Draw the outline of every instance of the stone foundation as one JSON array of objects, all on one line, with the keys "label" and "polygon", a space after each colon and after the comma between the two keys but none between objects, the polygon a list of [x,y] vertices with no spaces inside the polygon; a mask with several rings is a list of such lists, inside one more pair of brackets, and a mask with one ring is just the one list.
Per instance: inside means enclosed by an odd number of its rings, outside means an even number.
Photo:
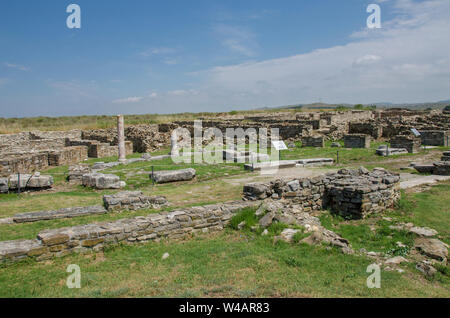
[{"label": "stone foundation", "polygon": [[301,142],[302,140],[302,147],[319,147],[323,148],[324,146],[324,137],[322,136],[305,136],[307,137],[302,137]]},{"label": "stone foundation", "polygon": [[[118,156],[118,146],[112,146],[108,143],[91,143],[89,147],[89,157],[94,158],[102,158],[109,157]],[[125,145],[126,155],[129,155],[133,153],[133,144],[129,141],[125,141]]]},{"label": "stone foundation", "polygon": [[162,196],[153,196],[149,197],[144,195],[141,191],[125,191],[112,195],[107,195],[103,196],[103,200],[105,208],[109,211],[126,210],[130,210],[147,209],[151,208],[154,209],[158,209],[168,204],[168,202],[166,198]]},{"label": "stone foundation", "polygon": [[89,173],[91,174],[86,174],[82,176],[82,185],[87,187],[91,187],[97,189],[118,189],[122,188],[126,185],[125,182],[121,181],[119,177],[115,175],[111,174],[93,173]]},{"label": "stone foundation", "polygon": [[102,214],[108,213],[103,206],[89,206],[87,207],[79,207],[65,208],[53,211],[44,211],[30,212],[17,214],[13,216],[13,220],[15,223],[19,223],[34,222],[38,221],[58,219],[65,218],[71,218],[89,215]]},{"label": "stone foundation", "polygon": [[433,174],[438,175],[443,175],[447,176],[450,175],[450,161],[441,161],[443,162],[438,162],[434,163],[434,165]]},{"label": "stone foundation", "polygon": [[391,138],[390,142],[390,146],[393,148],[405,148],[408,152],[409,153],[416,153],[420,151],[421,139],[416,137],[403,135],[399,135],[392,138]]},{"label": "stone foundation", "polygon": [[382,137],[382,133],[383,131],[382,126],[375,122],[350,122],[349,125],[349,134],[361,134],[370,135],[372,138],[377,139]]},{"label": "stone foundation", "polygon": [[82,184],[82,177],[83,175],[92,173],[92,170],[89,164],[76,164],[78,165],[69,166],[67,181],[72,182],[78,183]]},{"label": "stone foundation", "polygon": [[240,202],[194,207],[170,212],[165,212],[110,222],[96,223],[59,229],[45,230],[39,233],[36,240],[17,240],[0,242],[0,263],[13,262],[28,258],[33,258],[39,261],[67,255],[72,253],[101,250],[106,246],[115,245],[121,243],[135,243],[151,241],[158,241],[164,238],[175,239],[187,237],[199,232],[220,231],[227,225],[234,214],[242,208],[259,205],[255,202]]},{"label": "stone foundation", "polygon": [[54,181],[52,176],[46,175],[39,175],[21,174],[19,175],[11,175],[9,178],[9,189],[14,191],[18,189],[20,184],[21,190],[37,190],[44,189],[52,187]]},{"label": "stone foundation", "polygon": [[420,135],[422,145],[433,146],[443,146],[448,147],[450,144],[450,131],[434,131],[420,130],[421,136]]},{"label": "stone foundation", "polygon": [[187,169],[175,170],[157,171],[153,173],[153,177],[150,173],[150,178],[154,178],[152,179],[157,183],[164,183],[182,181],[187,181],[191,180],[195,177],[196,173],[196,169],[189,168]]},{"label": "stone foundation", "polygon": [[278,180],[268,183],[253,183],[244,186],[243,192],[245,200],[262,200],[269,197],[276,199],[289,199],[302,206],[304,212],[317,211],[326,208],[331,208],[334,212],[347,218],[356,219],[363,218],[370,214],[379,212],[391,207],[399,198],[399,176],[388,172],[381,168],[376,168],[372,173],[362,167],[360,170],[353,170],[343,169],[336,173],[330,173],[312,178],[296,179],[289,181]]},{"label": "stone foundation", "polygon": [[441,161],[450,161],[450,151],[445,151],[447,152],[443,152],[443,156],[441,157]]},{"label": "stone foundation", "polygon": [[20,172],[21,173],[30,173],[48,168],[48,153],[28,153],[30,154],[8,155],[0,159],[0,176],[4,177],[8,177],[12,174]]},{"label": "stone foundation", "polygon": [[370,148],[371,137],[369,135],[359,134],[351,134],[349,135],[345,135],[344,138],[344,147],[347,148]]},{"label": "stone foundation", "polygon": [[66,147],[61,150],[49,152],[48,156],[49,166],[55,166],[68,165],[78,163],[83,161],[87,159],[88,155],[87,148],[82,146],[74,146],[70,147]]}]

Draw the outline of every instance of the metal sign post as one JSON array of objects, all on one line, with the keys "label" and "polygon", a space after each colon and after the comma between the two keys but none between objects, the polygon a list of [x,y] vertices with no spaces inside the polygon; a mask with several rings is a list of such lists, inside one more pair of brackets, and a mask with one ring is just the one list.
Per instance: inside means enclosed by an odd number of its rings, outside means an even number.
[{"label": "metal sign post", "polygon": [[154,175],[154,166],[150,167],[152,168],[151,177],[153,186],[155,184]]}]

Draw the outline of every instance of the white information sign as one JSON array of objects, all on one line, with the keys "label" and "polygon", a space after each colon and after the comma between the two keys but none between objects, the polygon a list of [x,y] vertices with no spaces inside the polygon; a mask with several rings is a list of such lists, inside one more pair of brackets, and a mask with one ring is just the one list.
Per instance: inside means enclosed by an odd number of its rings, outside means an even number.
[{"label": "white information sign", "polygon": [[412,133],[417,137],[421,136],[420,132],[416,129],[415,128],[411,128]]},{"label": "white information sign", "polygon": [[279,151],[280,150],[287,150],[288,148],[284,142],[285,141],[272,141],[272,144],[275,149]]}]

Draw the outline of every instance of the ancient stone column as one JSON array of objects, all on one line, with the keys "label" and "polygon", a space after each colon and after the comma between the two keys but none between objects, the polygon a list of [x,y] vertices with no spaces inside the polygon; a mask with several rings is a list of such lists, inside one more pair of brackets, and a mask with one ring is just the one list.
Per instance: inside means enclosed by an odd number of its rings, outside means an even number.
[{"label": "ancient stone column", "polygon": [[124,126],[124,120],[123,115],[117,115],[117,119],[118,139],[118,146],[119,162],[123,163],[126,162],[126,154],[125,145]]},{"label": "ancient stone column", "polygon": [[179,152],[177,142],[178,144],[178,139],[176,131],[173,131],[171,135],[171,146],[170,155],[173,156],[179,156]]}]

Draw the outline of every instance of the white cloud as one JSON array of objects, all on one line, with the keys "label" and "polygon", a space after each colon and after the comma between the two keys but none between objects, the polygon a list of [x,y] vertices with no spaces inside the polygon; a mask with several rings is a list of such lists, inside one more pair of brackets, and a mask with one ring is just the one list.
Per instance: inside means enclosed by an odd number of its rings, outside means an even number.
[{"label": "white cloud", "polygon": [[112,103],[118,104],[131,103],[136,103],[142,100],[143,98],[144,97],[139,97],[136,96],[132,97],[128,97],[126,98],[113,100]]},{"label": "white cloud", "polygon": [[248,57],[256,56],[257,46],[255,39],[255,34],[248,29],[240,26],[235,26],[229,25],[222,24],[214,26],[214,30],[218,37],[222,38],[221,44],[231,52]]},{"label": "white cloud", "polygon": [[[419,3],[407,0],[397,0],[392,2],[392,8],[398,14],[394,20],[382,22],[382,32],[369,32],[364,36],[345,45],[316,50],[309,53],[275,59],[229,66],[218,67],[196,74],[204,80],[200,95],[208,95],[207,103],[218,109],[232,105],[239,107],[267,106],[314,102],[320,99],[331,102],[367,103],[381,101],[404,102],[421,102],[448,99],[450,95],[450,20],[450,0],[430,0]],[[191,105],[202,102],[193,98],[183,100]]]},{"label": "white cloud", "polygon": [[192,89],[188,90],[176,90],[170,91],[169,90],[168,95],[179,96],[192,95],[196,95],[199,93],[195,90]]},{"label": "white cloud", "polygon": [[144,57],[148,57],[158,55],[167,55],[176,53],[176,49],[167,47],[159,47],[155,48],[151,48],[143,51],[138,54]]},{"label": "white cloud", "polygon": [[[446,0],[429,0],[420,2],[405,0],[392,0],[384,3],[381,10],[395,10],[395,16],[391,21],[382,20],[382,29],[363,33],[358,37],[349,36],[348,44],[315,50],[308,53],[261,61],[212,68],[207,70],[189,73],[194,79],[189,84],[189,88],[173,90],[157,94],[158,98],[146,97],[141,103],[128,106],[131,112],[153,111],[169,113],[176,112],[222,111],[257,107],[286,105],[321,101],[333,103],[409,102],[424,102],[450,99],[450,1]],[[239,35],[240,30],[221,26],[221,42],[235,53],[244,55],[245,48],[251,48],[248,44],[252,41],[252,36]],[[365,18],[360,23],[365,27]]]},{"label": "white cloud", "polygon": [[16,69],[22,71],[28,71],[31,69],[27,67],[22,65],[14,64],[6,62],[4,64],[6,67]]},{"label": "white cloud", "polygon": [[168,59],[163,60],[163,64],[164,63],[168,65],[174,65],[178,64],[178,60],[173,58],[172,59],[168,58]]},{"label": "white cloud", "polygon": [[366,55],[357,59],[354,63],[355,66],[364,65],[369,65],[374,64],[381,59],[381,57],[376,55],[372,55],[368,54],[369,55]]}]

